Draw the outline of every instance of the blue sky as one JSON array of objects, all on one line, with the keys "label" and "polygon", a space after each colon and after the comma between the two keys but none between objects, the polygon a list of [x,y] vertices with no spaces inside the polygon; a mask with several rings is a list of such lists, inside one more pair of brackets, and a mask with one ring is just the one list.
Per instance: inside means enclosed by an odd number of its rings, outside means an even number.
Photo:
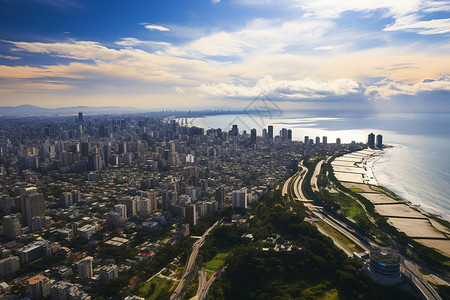
[{"label": "blue sky", "polygon": [[47,107],[56,107],[82,105],[97,106],[117,105],[159,109],[166,108],[245,107],[245,103],[264,93],[285,109],[362,109],[378,107],[390,107],[399,110],[450,110],[450,42],[450,2],[422,0],[381,0],[377,1],[333,0],[268,0],[174,1],[0,0],[0,105],[32,104]]}]

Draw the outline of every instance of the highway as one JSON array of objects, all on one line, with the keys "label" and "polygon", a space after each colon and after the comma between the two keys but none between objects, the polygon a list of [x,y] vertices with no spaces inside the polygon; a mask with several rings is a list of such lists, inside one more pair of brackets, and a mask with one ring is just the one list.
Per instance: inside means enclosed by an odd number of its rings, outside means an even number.
[{"label": "highway", "polygon": [[[331,216],[322,209],[315,206],[311,203],[305,203],[305,208],[309,210],[313,216],[319,219],[349,239],[359,247],[365,251],[370,251],[371,248],[377,247],[377,245],[369,239],[356,231],[350,226],[343,222],[338,220]],[[443,300],[430,284],[424,280],[418,268],[417,264],[410,260],[404,259],[401,270],[404,275],[410,279],[424,299],[431,300]],[[297,174],[287,180],[295,180],[294,184],[288,185],[285,184],[286,188],[291,187],[294,193],[299,201],[306,202],[310,201],[305,196],[302,190],[302,184],[306,174],[306,172],[304,172],[299,175]],[[326,235],[332,239],[336,246],[340,248],[349,256],[351,256],[351,250],[347,248],[324,230],[316,223],[315,225],[321,233]],[[306,169],[300,161],[299,167]],[[314,174],[318,171],[317,165]],[[285,190],[287,194],[289,191]],[[322,161],[318,163],[324,163]],[[313,182],[311,178],[311,183]]]},{"label": "highway", "polygon": [[185,290],[185,286],[187,282],[191,279],[192,272],[195,265],[196,258],[198,254],[200,248],[204,242],[206,237],[212,229],[218,225],[220,221],[217,221],[203,234],[201,238],[194,243],[192,252],[189,258],[183,275],[174,292],[173,293],[170,298],[172,300],[181,300]]},{"label": "highway", "polygon": [[209,289],[214,281],[224,272],[227,266],[223,266],[214,273],[211,276],[209,280],[205,283],[203,283],[202,288],[200,288],[200,284],[199,282],[199,287],[196,295],[198,300],[202,300],[206,299]]},{"label": "highway", "polygon": [[317,164],[315,170],[311,178],[311,186],[313,191],[319,191],[318,185],[317,184],[318,178],[322,165],[323,164],[325,160],[322,160],[318,163]]}]

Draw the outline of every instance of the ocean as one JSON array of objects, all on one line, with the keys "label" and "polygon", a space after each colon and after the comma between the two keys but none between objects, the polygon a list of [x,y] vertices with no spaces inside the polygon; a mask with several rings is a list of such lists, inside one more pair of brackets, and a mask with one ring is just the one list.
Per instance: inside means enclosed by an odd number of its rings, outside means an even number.
[{"label": "ocean", "polygon": [[426,211],[440,216],[450,222],[450,129],[450,113],[407,113],[377,114],[359,113],[313,112],[285,111],[281,113],[261,113],[230,115],[218,115],[192,119],[187,119],[190,123],[207,128],[221,128],[228,131],[234,124],[238,125],[240,132],[245,131],[249,132],[253,128],[257,129],[257,133],[261,136],[261,131],[269,125],[274,125],[274,136],[283,128],[292,129],[294,140],[303,140],[305,135],[313,138],[326,136],[329,143],[334,143],[338,137],[343,143],[358,142],[366,142],[368,133],[383,134],[383,143],[394,147],[384,149],[384,155],[376,163],[374,169],[376,178],[380,184],[393,191],[399,196]]}]

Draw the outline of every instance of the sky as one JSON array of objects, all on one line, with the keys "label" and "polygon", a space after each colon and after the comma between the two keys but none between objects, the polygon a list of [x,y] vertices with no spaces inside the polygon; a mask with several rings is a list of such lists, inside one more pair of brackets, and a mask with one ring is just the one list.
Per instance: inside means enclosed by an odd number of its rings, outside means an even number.
[{"label": "sky", "polygon": [[244,108],[254,100],[269,99],[284,109],[380,110],[411,111],[450,111],[450,1],[410,0],[290,0],[184,0],[146,1],[62,0],[0,0],[0,107],[28,104],[51,108],[82,105],[95,106],[120,106],[156,109]]}]

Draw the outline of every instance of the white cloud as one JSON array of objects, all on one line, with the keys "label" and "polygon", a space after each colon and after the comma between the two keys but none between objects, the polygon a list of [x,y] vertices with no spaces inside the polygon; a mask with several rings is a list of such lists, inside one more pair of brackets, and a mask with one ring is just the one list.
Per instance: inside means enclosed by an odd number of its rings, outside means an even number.
[{"label": "white cloud", "polygon": [[327,46],[322,46],[313,48],[313,50],[323,51],[332,50],[336,47],[334,47],[329,45]]},{"label": "white cloud", "polygon": [[437,80],[433,79],[426,79],[419,82],[415,84],[406,84],[402,82],[389,79],[385,79],[378,83],[367,88],[365,94],[368,98],[373,100],[382,99],[389,99],[398,95],[409,95],[411,96],[419,94],[417,93],[440,91],[445,91],[450,92],[450,75],[444,75]]},{"label": "white cloud", "polygon": [[130,37],[126,37],[128,38],[123,38],[119,41],[114,42],[116,45],[132,47],[135,46],[141,46],[139,45],[154,47],[166,47],[171,46],[171,44],[166,42],[150,41],[145,41]]},{"label": "white cloud", "polygon": [[214,4],[217,4],[221,2],[221,0],[212,0],[210,1]]},{"label": "white cloud", "polygon": [[142,25],[147,29],[151,31],[157,30],[158,31],[169,31],[171,30],[163,26],[159,25],[146,23],[145,22],[143,23],[139,23]]},{"label": "white cloud", "polygon": [[315,99],[333,96],[343,96],[361,93],[365,90],[363,84],[354,81],[349,79],[339,79],[331,81],[322,81],[309,78],[294,81],[282,80],[275,80],[270,76],[265,76],[264,78],[257,81],[255,85],[251,86],[238,85],[230,83],[222,83],[209,85],[205,85],[200,86],[200,90],[214,96],[223,97],[241,97],[245,98],[252,97],[256,97],[262,93],[264,93],[271,97],[282,100]]},{"label": "white cloud", "polygon": [[15,56],[10,56],[0,55],[0,58],[11,60],[19,60],[22,58]]},{"label": "white cloud", "polygon": [[240,30],[229,32],[224,31],[216,32],[200,38],[180,47],[174,47],[168,50],[168,54],[182,56],[200,57],[205,56],[240,57],[273,53],[280,53],[284,51],[289,47],[294,47],[300,50],[301,48],[314,43],[323,35],[326,30],[332,27],[332,23],[328,21],[320,20],[288,21],[284,22],[274,21],[263,19],[256,19]]},{"label": "white cloud", "polygon": [[384,31],[397,31],[401,30],[415,32],[422,35],[441,34],[450,33],[450,19],[436,19],[424,21],[419,20],[418,16],[413,14],[413,15],[404,16],[397,18],[395,22],[384,29]]},{"label": "white cloud", "polygon": [[402,30],[424,34],[444,34],[449,32],[449,19],[447,18],[428,20],[425,18],[427,14],[439,12],[450,12],[450,2],[446,1],[414,0],[378,0],[374,1],[354,0],[342,0],[338,1],[332,0],[283,0],[275,1],[237,0],[238,3],[249,5],[261,5],[265,4],[280,5],[285,7],[301,9],[303,12],[303,18],[312,18],[333,19],[341,17],[342,13],[350,11],[365,13],[371,13],[376,11],[381,12],[385,18],[394,18],[394,23],[386,27],[385,31],[391,31]]}]

